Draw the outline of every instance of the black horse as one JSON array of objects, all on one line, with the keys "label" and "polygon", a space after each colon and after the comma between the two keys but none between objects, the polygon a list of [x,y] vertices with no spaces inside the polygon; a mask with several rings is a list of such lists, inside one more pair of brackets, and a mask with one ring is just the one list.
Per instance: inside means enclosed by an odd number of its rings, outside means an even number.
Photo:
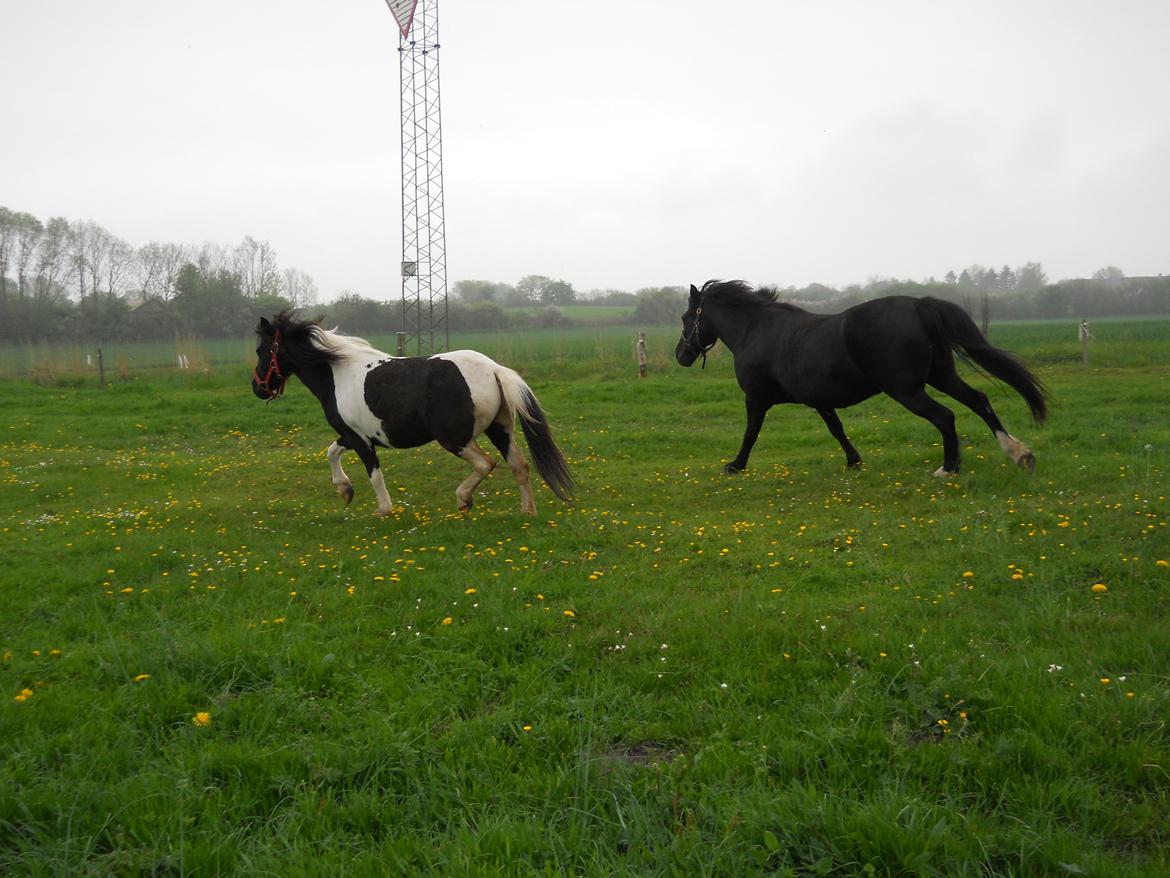
[{"label": "black horse", "polygon": [[991,346],[967,314],[957,305],[930,297],[888,296],[865,302],[833,315],[814,314],[778,300],[774,292],[754,289],[742,281],[708,281],[701,290],[692,285],[675,358],[683,367],[691,365],[721,340],[733,354],[736,377],[745,395],[747,423],[740,451],[723,469],[730,474],[744,469],[768,410],[777,403],[800,403],[816,410],[845,452],[847,466],[858,466],[862,459],[847,437],[836,411],[884,392],[911,412],[931,422],[943,436],[943,465],[934,475],[947,476],[959,472],[959,448],[953,413],[926,393],[926,384],[949,395],[979,415],[995,435],[1002,450],[1021,468],[1032,473],[1036,464],[1032,449],[1006,431],[985,394],[969,385],[955,372],[954,353],[1015,389],[1026,402],[1036,423],[1046,417],[1046,389],[1014,355]]},{"label": "black horse", "polygon": [[393,357],[370,346],[365,340],[324,329],[315,321],[298,319],[288,312],[280,312],[271,322],[262,317],[257,328],[257,365],[252,374],[252,391],[263,400],[279,398],[289,375],[297,375],[320,401],[327,421],[339,436],[327,451],[334,486],[348,506],[355,490],[340,464],[345,449],[355,450],[365,467],[378,501],[378,516],[393,511],[376,452],[377,447],[410,448],[434,441],[472,466],[474,471],[455,489],[460,510],[471,508],[474,490],[496,465],[476,442],[484,433],[504,457],[518,482],[523,513],[536,514],[528,464],[513,436],[518,416],[536,467],[554,494],[566,502],[572,498],[573,479],[534,394],[518,373],[473,350],[454,351],[429,357]]}]

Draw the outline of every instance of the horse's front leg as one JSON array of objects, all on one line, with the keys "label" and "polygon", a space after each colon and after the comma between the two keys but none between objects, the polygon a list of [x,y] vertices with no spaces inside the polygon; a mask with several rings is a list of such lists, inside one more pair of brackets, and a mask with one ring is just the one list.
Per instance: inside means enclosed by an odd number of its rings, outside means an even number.
[{"label": "horse's front leg", "polygon": [[851,468],[861,465],[861,457],[846,435],[841,420],[834,409],[817,409],[818,413],[828,428],[831,434],[839,443],[846,456],[846,466]]},{"label": "horse's front leg", "polygon": [[358,437],[346,437],[346,444],[356,452],[365,467],[378,502],[378,507],[374,515],[381,517],[389,515],[393,509],[391,499],[387,491],[377,455],[373,447]]},{"label": "horse's front leg", "polygon": [[757,439],[769,406],[747,397],[746,402],[747,419],[745,431],[739,452],[733,460],[724,465],[723,472],[729,474],[737,473],[745,469],[751,452]]},{"label": "horse's front leg", "polygon": [[337,440],[328,448],[326,453],[331,469],[332,483],[348,507],[354,496],[354,490],[352,482],[341,467],[340,459],[347,447],[344,438],[339,436]]}]

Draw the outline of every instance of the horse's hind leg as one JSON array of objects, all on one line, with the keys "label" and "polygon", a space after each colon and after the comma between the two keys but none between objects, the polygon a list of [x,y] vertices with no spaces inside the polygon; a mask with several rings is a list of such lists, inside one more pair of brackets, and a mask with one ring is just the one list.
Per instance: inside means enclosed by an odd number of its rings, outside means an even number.
[{"label": "horse's hind leg", "polygon": [[342,437],[338,437],[336,441],[329,446],[326,453],[331,469],[333,485],[348,507],[354,496],[354,489],[351,481],[342,468],[340,463],[340,459],[347,447]]},{"label": "horse's hind leg", "polygon": [[1018,466],[1030,474],[1035,470],[1035,457],[1031,448],[1025,443],[1013,436],[1006,430],[992,407],[986,394],[970,386],[954,371],[953,362],[948,366],[936,366],[928,382],[933,386],[949,395],[981,417],[995,436],[1002,451]]},{"label": "horse's hind leg", "polygon": [[861,463],[861,457],[846,435],[841,420],[834,409],[816,409],[832,435],[839,443],[846,456],[846,467],[858,467]]},{"label": "horse's hind leg", "polygon": [[514,432],[509,425],[497,420],[486,429],[486,434],[506,460],[517,482],[521,499],[521,511],[526,514],[535,515],[536,509],[531,482],[528,462],[515,441]]},{"label": "horse's hind leg", "polygon": [[894,399],[908,410],[932,423],[943,437],[943,464],[934,474],[937,478],[957,474],[959,470],[959,453],[954,414],[947,408],[929,396],[922,387],[916,391],[904,393],[886,392]]},{"label": "horse's hind leg", "polygon": [[474,492],[479,485],[495,467],[495,461],[483,452],[473,438],[466,446],[454,452],[473,466],[473,471],[456,489],[456,496],[460,511],[467,511],[472,507],[474,500],[473,496]]}]

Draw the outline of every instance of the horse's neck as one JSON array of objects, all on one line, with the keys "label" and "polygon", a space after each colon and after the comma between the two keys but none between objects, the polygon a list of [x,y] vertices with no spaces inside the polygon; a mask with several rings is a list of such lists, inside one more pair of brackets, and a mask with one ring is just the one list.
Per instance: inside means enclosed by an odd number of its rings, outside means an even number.
[{"label": "horse's neck", "polygon": [[745,310],[726,309],[712,315],[712,322],[715,328],[719,339],[733,354],[743,346],[754,325],[758,323],[764,315]]},{"label": "horse's neck", "polygon": [[304,385],[324,404],[332,399],[334,394],[334,384],[332,366],[328,363],[319,363],[311,365],[298,366],[293,371]]}]

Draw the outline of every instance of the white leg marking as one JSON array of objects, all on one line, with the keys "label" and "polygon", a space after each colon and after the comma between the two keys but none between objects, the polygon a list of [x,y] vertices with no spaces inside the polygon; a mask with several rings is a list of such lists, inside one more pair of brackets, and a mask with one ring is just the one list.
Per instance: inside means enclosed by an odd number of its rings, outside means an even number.
[{"label": "white leg marking", "polygon": [[391,500],[385,485],[384,479],[380,468],[375,468],[370,475],[370,481],[378,501],[378,508],[375,514],[379,517],[389,515],[393,509]]},{"label": "white leg marking", "polygon": [[352,501],[354,494],[354,489],[351,481],[342,468],[340,462],[341,457],[346,449],[334,441],[326,452],[331,469],[332,477],[332,483],[347,505]]},{"label": "white leg marking", "polygon": [[945,479],[953,477],[957,475],[957,472],[950,471],[940,466],[933,474],[935,478]]},{"label": "white leg marking", "polygon": [[996,431],[996,438],[1001,448],[1007,456],[1021,468],[1030,473],[1035,470],[1035,457],[1029,446],[1005,431]]},{"label": "white leg marking", "polygon": [[533,492],[531,486],[528,462],[513,439],[509,445],[507,461],[517,481],[521,497],[521,511],[526,514],[535,515],[536,509]]},{"label": "white leg marking", "polygon": [[455,493],[460,511],[465,511],[470,509],[473,503],[473,493],[478,486],[495,467],[495,461],[484,453],[478,446],[474,440],[460,451],[460,456],[472,465],[473,471],[457,488]]}]

